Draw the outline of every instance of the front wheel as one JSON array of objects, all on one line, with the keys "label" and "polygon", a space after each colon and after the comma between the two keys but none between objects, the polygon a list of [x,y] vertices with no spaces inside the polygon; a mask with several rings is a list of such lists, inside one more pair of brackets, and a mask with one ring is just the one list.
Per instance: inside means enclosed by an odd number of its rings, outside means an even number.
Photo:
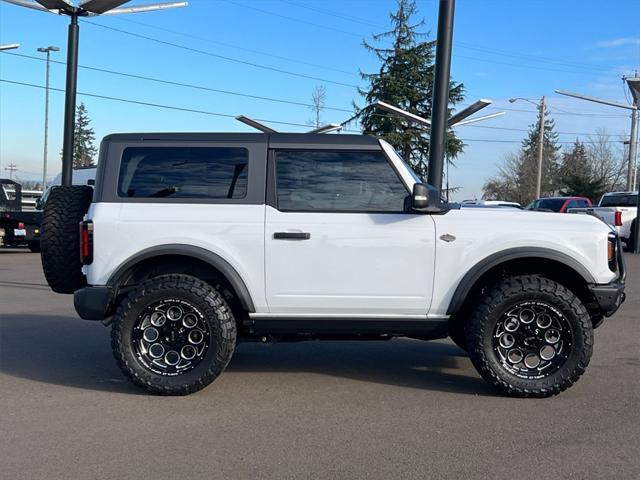
[{"label": "front wheel", "polygon": [[584,372],[592,355],[593,331],[589,315],[581,301],[569,290],[559,283],[537,275],[521,275],[507,278],[488,290],[469,321],[466,332],[470,358],[483,378],[504,393],[511,396],[526,397],[547,397],[557,394],[571,386]]},{"label": "front wheel", "polygon": [[116,359],[123,372],[136,384],[155,394],[168,395],[186,395],[206,387],[224,370],[231,358],[236,344],[236,324],[231,310],[220,292],[208,284],[188,275],[163,275],[146,281],[122,300],[113,318],[112,337],[112,348]]}]

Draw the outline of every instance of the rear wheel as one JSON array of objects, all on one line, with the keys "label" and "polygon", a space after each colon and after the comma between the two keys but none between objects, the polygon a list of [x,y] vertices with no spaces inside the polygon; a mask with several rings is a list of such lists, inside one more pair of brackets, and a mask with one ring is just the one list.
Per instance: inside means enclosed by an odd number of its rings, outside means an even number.
[{"label": "rear wheel", "polygon": [[573,293],[557,282],[536,275],[524,275],[507,278],[488,290],[482,302],[473,313],[466,330],[470,357],[474,365],[484,379],[508,395],[524,397],[545,397],[557,394],[571,386],[584,373],[592,354],[593,334],[591,320],[583,304]]},{"label": "rear wheel", "polygon": [[72,293],[85,285],[85,278],[81,271],[82,265],[80,259],[79,242],[79,225],[88,209],[91,202],[93,191],[92,186],[59,186],[52,188],[45,204],[41,228],[41,259],[45,277],[52,290],[58,293]]},{"label": "rear wheel", "polygon": [[236,342],[236,324],[230,308],[219,291],[198,279],[187,275],[164,275],[146,281],[122,300],[113,318],[112,337],[112,346],[115,357],[123,372],[136,384],[155,394],[170,395],[185,395],[201,389],[210,384],[224,369],[232,357]]}]

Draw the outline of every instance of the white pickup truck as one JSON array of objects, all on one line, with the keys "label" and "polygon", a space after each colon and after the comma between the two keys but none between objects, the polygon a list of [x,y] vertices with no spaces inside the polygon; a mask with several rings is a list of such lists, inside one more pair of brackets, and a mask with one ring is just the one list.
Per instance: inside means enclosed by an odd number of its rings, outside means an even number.
[{"label": "white pickup truck", "polygon": [[584,213],[592,215],[600,219],[615,228],[622,242],[624,242],[628,250],[633,250],[635,243],[635,222],[638,216],[637,209],[637,200],[638,192],[611,192],[603,195],[597,207],[583,208],[572,208],[568,209],[568,213]]}]

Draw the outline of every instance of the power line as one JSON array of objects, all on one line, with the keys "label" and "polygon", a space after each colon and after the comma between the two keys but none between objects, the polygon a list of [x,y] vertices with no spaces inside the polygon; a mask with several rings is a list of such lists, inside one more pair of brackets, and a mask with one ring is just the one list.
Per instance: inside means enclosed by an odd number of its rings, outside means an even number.
[{"label": "power line", "polygon": [[[93,93],[83,92],[78,92],[78,95],[144,106],[206,115],[215,116],[226,118],[235,118],[236,115],[189,108],[157,103],[134,100]],[[506,143],[514,143],[521,144],[522,140],[464,138],[459,138],[464,142]],[[305,124],[268,119],[256,118],[260,122],[298,127],[309,128],[309,126]],[[0,78],[0,82],[33,88],[44,89],[46,86],[24,82]],[[597,141],[587,141],[581,142],[586,144],[607,143],[620,143],[617,141],[606,140],[601,142]],[[65,92],[60,88],[50,87],[50,91]],[[345,132],[356,133],[361,133],[360,131],[344,129]],[[572,144],[572,141],[560,141],[559,144]]]},{"label": "power line", "polygon": [[189,38],[214,44],[236,49],[247,52],[265,56],[312,67],[336,72],[358,77],[357,73],[328,66],[312,63],[305,61],[249,48],[243,47],[236,45],[185,32],[159,26],[126,18],[115,18],[119,21],[130,23]]},{"label": "power line", "polygon": [[[261,100],[307,107],[312,108],[312,104],[296,101],[250,94],[219,89],[194,84],[186,83],[151,77],[143,75],[123,72],[83,65],[79,65],[79,68],[87,70],[93,71],[153,82],[169,85],[182,87],[206,91]],[[12,52],[2,52],[5,54],[40,61],[47,61],[44,58]],[[352,113],[352,110],[333,107],[322,107],[327,110]],[[66,62],[53,60],[50,60],[53,64],[66,65]]]},{"label": "power line", "polygon": [[[79,68],[88,70],[131,78],[163,84],[205,91],[261,100],[306,107],[312,107],[312,105],[302,102],[277,98],[224,90],[193,84],[163,79],[142,75],[83,65],[79,65]],[[522,129],[505,127],[478,125],[468,125],[473,127],[480,128],[513,131],[527,132],[527,129]],[[45,61],[44,58],[12,52],[2,52],[5,54],[17,57],[39,61]],[[353,110],[334,107],[324,107],[324,109],[334,111],[346,113],[353,113]],[[589,133],[581,132],[563,132],[559,131],[558,134],[569,135],[589,135]],[[61,61],[51,60],[53,64],[66,65],[66,62]],[[519,110],[517,111],[536,113],[535,110]],[[376,117],[382,114],[372,114]],[[567,114],[574,114],[570,112],[563,112]],[[460,104],[462,107],[466,104]]]},{"label": "power line", "polygon": [[291,17],[273,12],[256,7],[236,2],[232,0],[223,0],[227,3],[232,4],[239,7],[248,9],[260,12],[269,15],[285,19],[291,21],[304,24],[310,25],[319,28],[361,38],[363,37],[360,34],[344,30],[338,29],[325,25],[319,24],[301,19]]},{"label": "power line", "polygon": [[[235,118],[236,115],[222,113],[195,109],[157,103],[141,101],[85,92],[77,92],[79,95],[89,97],[121,102],[126,103],[165,109],[193,113],[229,118]],[[11,80],[0,78],[0,82],[41,89],[45,89],[45,86],[30,83]],[[267,119],[255,119],[264,122],[293,126],[298,126],[308,128],[308,125]],[[50,87],[50,91],[64,92],[64,89]]]},{"label": "power line", "polygon": [[574,68],[591,70],[593,69],[605,71],[610,71],[616,67],[610,66],[605,66],[580,62],[575,62],[549,57],[527,54],[489,47],[480,46],[463,42],[456,42],[456,45],[465,49],[514,58],[521,59],[525,59],[537,62],[558,65],[562,65]]},{"label": "power line", "polygon": [[[357,85],[345,83],[285,70],[259,64],[221,55],[206,51],[147,36],[141,34],[99,24],[85,20],[85,22],[95,26],[132,36],[190,51],[238,63],[268,70],[295,76],[353,88],[358,88]],[[555,114],[562,115],[589,116],[608,118],[619,118],[625,115],[604,114],[596,113],[563,112]],[[512,108],[502,108],[500,110],[526,112],[535,112],[532,110],[518,109]],[[181,32],[171,31],[175,33],[182,34]],[[511,65],[522,66],[515,64],[509,64]],[[489,107],[496,109],[498,107]]]},{"label": "power line", "polygon": [[[592,70],[597,69],[604,71],[611,70],[609,68],[592,64],[583,64],[583,66],[576,62],[569,62],[562,60],[557,60],[545,57],[522,54],[484,47],[472,46],[468,44],[458,42],[456,45],[465,48],[492,54],[496,54],[518,58],[523,58],[536,62],[559,65],[564,65],[574,69],[571,70],[520,64],[462,55],[456,55],[456,57],[461,58],[488,63],[499,64],[520,68],[554,71],[563,73],[578,74],[592,73],[595,74]],[[231,0],[223,0],[229,3],[244,8],[250,9],[256,11],[269,15],[281,18],[297,23],[312,25],[316,27],[362,38],[366,35],[338,29],[297,18],[280,14]],[[359,23],[363,21],[352,18],[348,18],[336,12],[300,4],[289,1],[289,3],[293,4],[299,7],[321,12],[327,15]],[[493,53],[491,50],[499,53]]]},{"label": "power line", "polygon": [[114,31],[134,37],[143,39],[157,43],[208,56],[225,60],[231,62],[241,64],[274,72],[313,80],[346,87],[354,88],[358,88],[357,85],[304,74],[260,64],[218,54],[208,51],[186,46],[133,32],[96,23],[89,20],[84,20],[84,23],[108,30]]},{"label": "power line", "polygon": [[320,8],[320,7],[303,4],[290,0],[280,0],[282,1],[300,8],[302,8],[316,12],[322,13],[326,15],[352,22],[361,24],[372,27],[381,29],[388,28],[358,17],[341,14],[337,12],[331,10]]}]

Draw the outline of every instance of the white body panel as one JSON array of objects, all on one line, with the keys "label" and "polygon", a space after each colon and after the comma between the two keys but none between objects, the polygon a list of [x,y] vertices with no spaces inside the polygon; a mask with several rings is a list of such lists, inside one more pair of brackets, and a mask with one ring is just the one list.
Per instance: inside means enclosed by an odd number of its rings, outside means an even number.
[{"label": "white body panel", "polygon": [[[592,216],[482,208],[454,209],[444,214],[392,214],[299,212],[282,212],[264,205],[123,202],[92,204],[86,217],[94,221],[94,261],[84,269],[89,285],[105,285],[113,273],[127,260],[146,249],[172,244],[200,247],[221,256],[235,269],[247,286],[256,310],[255,315],[425,318],[445,316],[453,295],[463,277],[477,264],[492,255],[513,248],[542,248],[562,253],[584,267],[596,283],[605,284],[617,277],[608,267],[607,246],[608,226]],[[385,143],[380,142],[410,192],[417,178]],[[274,240],[274,232],[309,232],[309,240]]]},{"label": "white body panel", "polygon": [[[334,314],[397,317],[411,315],[425,318],[429,308],[433,282],[434,250],[434,224],[430,215],[381,213],[377,214],[359,213],[281,212],[268,206],[266,213],[265,245],[266,249],[266,280],[267,300],[272,314],[330,315]],[[311,234],[309,240],[274,240],[274,232],[303,232]]]},{"label": "white body panel", "polygon": [[89,285],[104,285],[117,268],[128,259],[146,249],[157,246],[176,244],[199,247],[215,253],[227,261],[238,273],[246,284],[257,311],[267,311],[264,289],[264,205],[239,205],[144,203],[97,203],[91,205],[87,218],[94,219],[94,260],[91,265],[85,267]]},{"label": "white body panel", "polygon": [[[437,240],[434,290],[431,313],[436,315],[445,313],[453,296],[456,288],[464,276],[473,266],[491,255],[513,248],[543,248],[562,253],[576,261],[585,268],[598,283],[607,283],[615,279],[616,274],[609,269],[607,255],[607,235],[611,230],[598,219],[588,216],[526,211],[515,211],[504,209],[463,209],[453,210],[443,215],[434,216]],[[445,234],[453,235],[457,238],[452,242],[444,242],[439,237]]]}]

